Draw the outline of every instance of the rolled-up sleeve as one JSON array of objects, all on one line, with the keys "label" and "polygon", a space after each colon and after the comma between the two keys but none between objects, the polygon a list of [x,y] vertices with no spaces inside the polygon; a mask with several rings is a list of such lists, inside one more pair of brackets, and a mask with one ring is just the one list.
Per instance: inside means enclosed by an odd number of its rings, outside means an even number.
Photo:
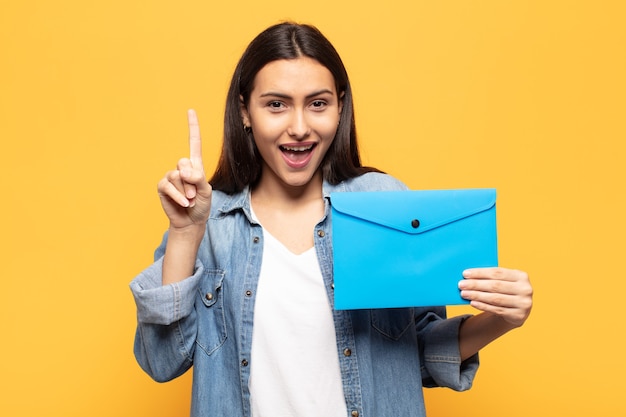
[{"label": "rolled-up sleeve", "polygon": [[142,369],[154,379],[161,382],[167,381],[180,375],[190,368],[193,361],[194,341],[197,333],[196,316],[194,308],[195,296],[200,283],[204,268],[200,262],[196,263],[195,270],[193,275],[179,282],[162,286],[162,257],[153,264],[137,276],[130,284],[131,291],[134,297],[137,309],[137,328],[134,347],[135,356]]},{"label": "rolled-up sleeve", "polygon": [[427,387],[447,387],[457,391],[462,391],[470,389],[479,366],[478,353],[464,361],[461,360],[459,346],[459,334],[461,323],[470,316],[465,315],[447,319],[441,319],[445,316],[445,312],[440,315],[431,314],[429,318],[425,318],[427,324],[423,325],[421,333],[422,367],[422,375],[423,385]]},{"label": "rolled-up sleeve", "polygon": [[163,286],[161,283],[162,279],[162,257],[141,273],[131,282],[130,286],[137,308],[137,321],[141,323],[168,325],[188,316],[193,309],[195,297],[203,271],[202,264],[197,260],[194,275],[184,280]]}]

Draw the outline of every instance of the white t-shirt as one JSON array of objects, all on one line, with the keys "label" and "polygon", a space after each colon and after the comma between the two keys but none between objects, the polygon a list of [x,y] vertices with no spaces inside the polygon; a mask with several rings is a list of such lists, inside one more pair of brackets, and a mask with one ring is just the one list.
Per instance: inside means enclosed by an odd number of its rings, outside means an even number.
[{"label": "white t-shirt", "polygon": [[330,305],[314,247],[299,255],[292,253],[280,242],[264,229],[264,243],[263,258],[255,304],[249,386],[251,395],[252,417],[345,417],[347,412],[341,380],[335,332]]}]

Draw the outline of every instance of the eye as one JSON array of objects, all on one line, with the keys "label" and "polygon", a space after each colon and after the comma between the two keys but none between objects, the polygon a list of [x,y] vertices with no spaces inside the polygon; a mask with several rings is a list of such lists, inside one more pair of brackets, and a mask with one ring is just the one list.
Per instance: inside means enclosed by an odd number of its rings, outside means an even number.
[{"label": "eye", "polygon": [[283,104],[282,102],[275,100],[274,100],[267,103],[267,107],[272,111],[279,111],[285,108],[284,102]]},{"label": "eye", "polygon": [[315,101],[311,102],[311,107],[315,110],[322,110],[327,106],[327,102],[323,100],[313,100]]}]

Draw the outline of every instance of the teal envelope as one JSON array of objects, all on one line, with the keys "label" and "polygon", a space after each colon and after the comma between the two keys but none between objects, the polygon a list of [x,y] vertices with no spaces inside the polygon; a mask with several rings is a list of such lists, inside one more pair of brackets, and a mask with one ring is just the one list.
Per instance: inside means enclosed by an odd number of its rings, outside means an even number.
[{"label": "teal envelope", "polygon": [[461,298],[457,283],[463,279],[462,270],[474,267],[498,266],[496,219],[496,189],[460,189],[450,190],[357,192],[331,193],[335,309],[385,308],[419,306],[436,306],[465,304],[469,302]]}]

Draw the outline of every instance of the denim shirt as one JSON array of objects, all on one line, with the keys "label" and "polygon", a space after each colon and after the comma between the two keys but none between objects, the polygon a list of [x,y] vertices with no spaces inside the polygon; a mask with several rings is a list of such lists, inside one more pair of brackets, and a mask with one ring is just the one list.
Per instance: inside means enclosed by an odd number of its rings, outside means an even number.
[{"label": "denim shirt", "polygon": [[[211,212],[197,258],[194,275],[184,281],[161,286],[162,260],[167,234],[155,254],[156,262],[138,275],[130,284],[136,302],[138,323],[134,348],[135,356],[142,369],[157,381],[168,381],[182,374],[193,366],[191,417],[226,416],[250,416],[250,392],[248,387],[255,297],[262,259],[263,238],[262,227],[251,217],[249,189],[234,195],[213,191]],[[478,367],[478,355],[461,362],[458,341],[459,326],[467,316],[446,319],[445,307],[333,311],[341,376],[349,417],[404,416],[425,416],[422,387],[444,386],[458,391],[469,389]],[[325,215],[314,229],[315,247],[329,300],[333,307],[333,272],[330,215],[330,193],[344,191],[371,191],[407,189],[401,182],[385,174],[369,173],[334,186],[324,182]]]}]

